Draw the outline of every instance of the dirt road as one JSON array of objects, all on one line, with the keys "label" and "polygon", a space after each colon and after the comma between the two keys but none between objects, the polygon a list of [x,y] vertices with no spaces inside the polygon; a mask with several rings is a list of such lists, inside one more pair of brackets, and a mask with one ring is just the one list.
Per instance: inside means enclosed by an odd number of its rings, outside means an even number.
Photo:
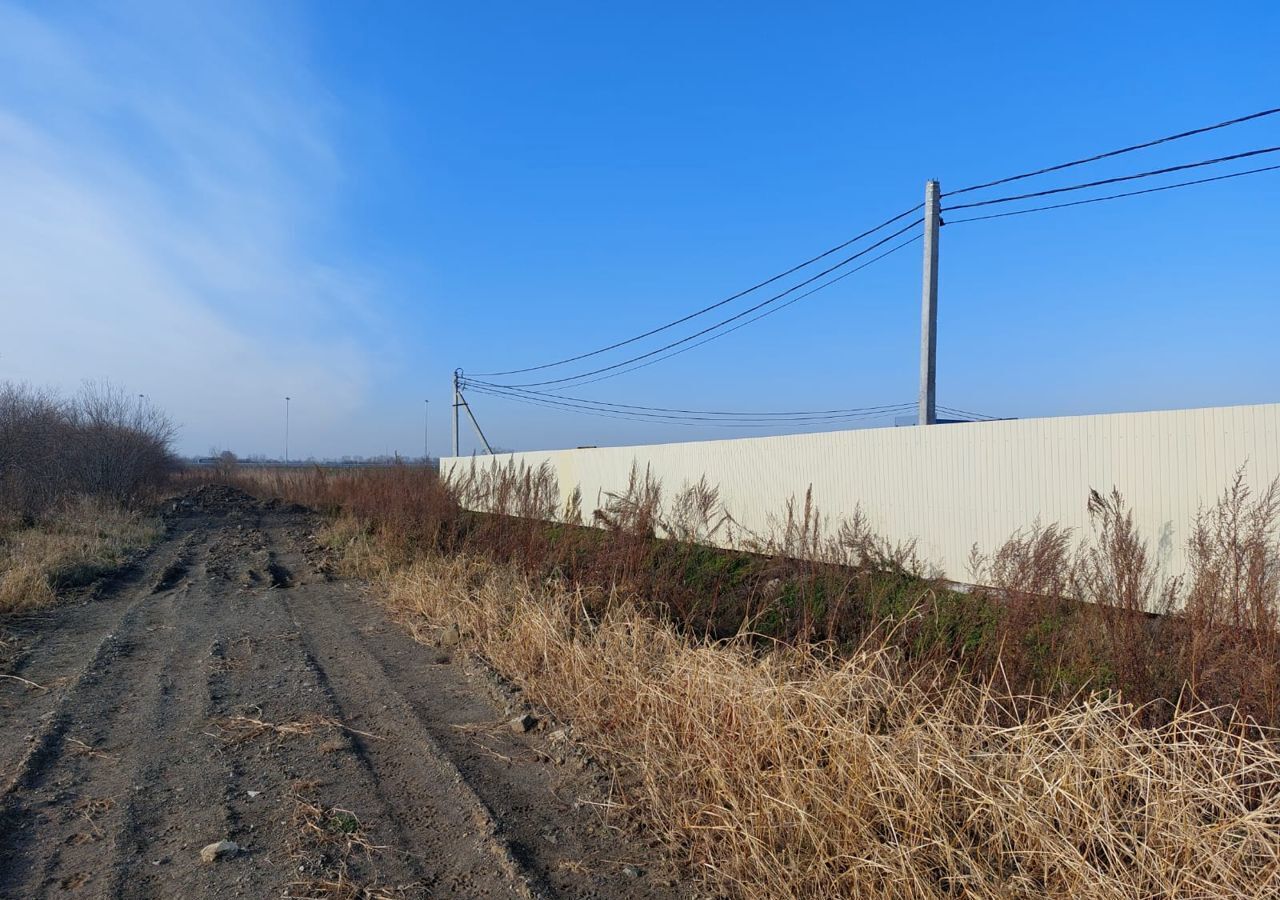
[{"label": "dirt road", "polygon": [[[672,897],[679,891],[644,859],[644,847],[602,824],[599,787],[540,728],[518,734],[508,723],[511,715],[481,669],[414,642],[367,596],[367,587],[327,576],[310,540],[317,522],[305,511],[257,501],[226,488],[202,488],[169,512],[166,540],[94,594],[6,627],[12,641],[0,688],[0,897]],[[210,862],[201,861],[202,848],[224,839],[238,846]]]}]

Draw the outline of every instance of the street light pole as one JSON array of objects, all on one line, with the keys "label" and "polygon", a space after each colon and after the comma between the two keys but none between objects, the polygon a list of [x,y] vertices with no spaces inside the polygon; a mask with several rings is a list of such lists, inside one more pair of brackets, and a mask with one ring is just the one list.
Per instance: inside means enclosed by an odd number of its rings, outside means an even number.
[{"label": "street light pole", "polygon": [[290,397],[286,396],[285,438],[284,449],[284,461],[287,466],[289,459],[289,411]]}]

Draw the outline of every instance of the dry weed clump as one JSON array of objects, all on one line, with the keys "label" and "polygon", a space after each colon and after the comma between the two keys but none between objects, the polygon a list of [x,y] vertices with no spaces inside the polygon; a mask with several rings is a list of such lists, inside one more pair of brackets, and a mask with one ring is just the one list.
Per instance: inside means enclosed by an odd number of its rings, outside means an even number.
[{"label": "dry weed clump", "polygon": [[1181,579],[1162,576],[1120,493],[1090,493],[1091,533],[1080,537],[1056,525],[1037,525],[1012,537],[989,560],[974,552],[974,580],[993,587],[982,592],[999,610],[994,640],[988,642],[986,669],[999,663],[1003,674],[1022,692],[1067,697],[1084,690],[1112,690],[1136,701],[1164,701],[1146,708],[1152,721],[1162,720],[1181,708],[1217,708],[1225,718],[1270,727],[1280,726],[1280,481],[1255,494],[1239,472],[1216,502],[1198,513],[1187,543],[1188,572]]},{"label": "dry weed clump", "polygon": [[150,543],[159,532],[155,522],[106,498],[79,496],[64,499],[37,524],[0,531],[0,613],[34,609],[52,602],[57,589],[82,585],[117,566],[129,550]]},{"label": "dry weed clump", "polygon": [[394,576],[391,600],[408,620],[458,625],[466,641],[501,671],[521,683],[530,699],[573,721],[574,730],[615,773],[623,801],[716,889],[740,897],[992,898],[1273,897],[1280,893],[1280,744],[1223,727],[1213,716],[1179,713],[1161,727],[1145,727],[1140,712],[1102,694],[1071,705],[1009,697],[990,682],[970,682],[946,667],[909,667],[890,649],[866,647],[841,659],[815,646],[777,647],[767,652],[741,641],[711,643],[681,634],[621,598],[607,602],[488,561],[464,558],[425,558]]},{"label": "dry weed clump", "polygon": [[405,895],[399,888],[381,885],[366,871],[375,855],[391,849],[372,842],[366,825],[351,811],[336,807],[328,807],[310,796],[306,789],[315,787],[308,783],[296,783],[294,793],[293,834],[289,842],[290,857],[298,863],[300,876],[286,886],[282,900],[398,900]]}]

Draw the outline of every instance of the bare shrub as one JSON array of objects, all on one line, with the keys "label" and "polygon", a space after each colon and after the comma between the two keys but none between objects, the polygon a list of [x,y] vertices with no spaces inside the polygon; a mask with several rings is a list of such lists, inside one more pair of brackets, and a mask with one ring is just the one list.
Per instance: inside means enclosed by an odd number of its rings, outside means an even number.
[{"label": "bare shrub", "polygon": [[492,464],[484,465],[473,459],[470,468],[450,484],[465,508],[501,515],[532,519],[549,520],[556,518],[559,502],[558,485],[552,467],[546,463],[535,469],[508,460],[505,465]]},{"label": "bare shrub", "polygon": [[992,597],[999,611],[996,646],[983,648],[990,666],[998,658],[1002,676],[1031,693],[1048,695],[1073,694],[1098,676],[1090,656],[1080,657],[1079,603],[1069,595],[1074,563],[1071,531],[1056,524],[1044,525],[1036,521],[1029,529],[1015,533],[991,557],[980,562],[981,581],[995,589]]},{"label": "bare shrub", "polygon": [[1191,692],[1198,697],[1234,696],[1246,714],[1261,721],[1274,721],[1280,713],[1280,482],[1274,481],[1255,497],[1240,472],[1211,509],[1199,511],[1188,545],[1189,573],[1178,617],[1186,632],[1179,644],[1180,661]]},{"label": "bare shrub", "polygon": [[1070,530],[1055,524],[1044,526],[1037,522],[1029,530],[1016,533],[993,555],[983,580],[1009,594],[1045,597],[1060,597],[1065,595],[1070,585],[1072,565],[1072,540]]},{"label": "bare shrub", "polygon": [[581,488],[575,485],[572,491],[566,500],[561,520],[567,524],[574,525],[582,525],[582,495]]},{"label": "bare shrub", "polygon": [[873,569],[898,572],[922,578],[925,566],[918,554],[916,539],[893,541],[875,531],[861,507],[856,507],[850,516],[836,519],[820,511],[809,485],[801,501],[794,497],[788,499],[780,516],[769,516],[769,531],[764,535],[752,535],[743,542],[751,551],[792,559],[862,569]]},{"label": "bare shrub", "polygon": [[1137,697],[1165,694],[1161,667],[1158,625],[1152,616],[1167,613],[1177,585],[1162,585],[1144,538],[1137,532],[1132,515],[1118,490],[1114,490],[1107,496],[1091,491],[1088,509],[1094,531],[1093,542],[1081,545],[1073,577],[1073,596],[1090,603],[1100,625],[1099,636],[1105,643],[1105,656],[1116,684]]},{"label": "bare shrub", "polygon": [[660,519],[662,496],[661,485],[647,465],[642,474],[634,461],[628,475],[628,484],[624,492],[606,493],[604,505],[592,513],[595,522],[614,531],[627,535],[649,537],[655,536]]},{"label": "bare shrub", "polygon": [[88,382],[71,402],[70,465],[72,482],[78,492],[110,497],[118,502],[133,503],[166,478],[173,466],[170,446],[177,430],[160,409],[144,399],[129,396],[122,389],[107,383]]},{"label": "bare shrub", "polygon": [[210,454],[214,457],[214,465],[218,475],[225,479],[234,475],[238,468],[239,461],[235,453],[229,450],[223,450],[223,451]]},{"label": "bare shrub", "polygon": [[65,401],[52,392],[8,383],[0,384],[0,507],[9,517],[30,523],[64,497],[79,494],[103,496],[125,504],[137,502],[162,483],[172,469],[171,444],[175,433],[173,425],[159,409],[143,399],[130,397],[117,387],[89,383],[73,398]]},{"label": "bare shrub", "polygon": [[722,507],[718,488],[712,486],[703,475],[697,482],[687,485],[673,497],[670,510],[663,518],[662,531],[674,540],[686,543],[710,544],[721,530],[733,520]]},{"label": "bare shrub", "polygon": [[151,535],[133,510],[163,484],[173,464],[169,448],[175,431],[165,415],[144,400],[129,398],[111,386],[90,384],[69,401],[50,391],[0,382],[0,611],[30,609],[53,601],[57,588],[82,584],[117,564],[126,548],[146,542]]},{"label": "bare shrub", "polygon": [[36,515],[51,506],[58,496],[66,477],[65,447],[70,433],[70,411],[66,403],[51,392],[5,382],[0,384],[0,515],[30,524]]},{"label": "bare shrub", "polygon": [[897,572],[915,577],[923,577],[925,566],[917,551],[917,542],[914,538],[896,541],[891,540],[874,530],[861,508],[857,506],[851,516],[841,520],[831,540],[832,558],[835,563],[858,568]]}]

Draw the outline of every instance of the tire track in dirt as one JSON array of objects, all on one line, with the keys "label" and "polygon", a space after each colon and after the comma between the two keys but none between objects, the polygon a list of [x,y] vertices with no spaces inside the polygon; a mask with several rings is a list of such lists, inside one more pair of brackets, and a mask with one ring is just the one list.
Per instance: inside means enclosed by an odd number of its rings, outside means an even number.
[{"label": "tire track in dirt", "polygon": [[[482,677],[413,642],[357,584],[321,575],[302,548],[317,521],[303,511],[255,500],[228,488],[205,488],[178,502],[164,543],[90,603],[57,608],[26,634],[20,670],[49,691],[0,687],[0,753],[25,750],[6,765],[0,811],[0,897],[312,897],[416,898],[673,897],[679,893],[651,878],[622,875],[622,860],[637,863],[636,852],[575,800],[593,790],[589,779],[547,764],[540,735],[517,735],[504,725],[508,714]],[[224,838],[241,848],[220,862],[200,862],[200,848]]]},{"label": "tire track in dirt", "polygon": [[[229,834],[236,824],[225,793],[231,775],[229,761],[213,752],[214,741],[204,730],[215,708],[213,682],[221,650],[221,623],[216,619],[220,597],[210,591],[207,576],[193,573],[191,582],[177,595],[173,639],[166,649],[141,719],[136,723],[152,738],[129,755],[124,806],[115,837],[114,867],[109,896],[134,898],[196,896],[216,888],[208,870],[172,867],[173,858],[195,852],[196,835]],[[202,561],[188,566],[188,572],[202,573],[216,546],[211,541],[201,548]]]},{"label": "tire track in dirt", "polygon": [[[154,586],[142,586],[110,632],[102,637],[88,664],[58,700],[56,708],[6,788],[2,850],[8,859],[23,860],[29,856],[24,852],[34,841],[52,842],[57,850],[19,874],[18,896],[42,897],[52,890],[77,889],[108,877],[118,859],[102,850],[111,835],[120,834],[129,784],[122,776],[125,759],[135,751],[137,726],[156,699],[147,689],[159,676],[162,658],[154,652],[154,635],[175,629],[175,599],[178,580],[163,574]],[[174,560],[182,560],[190,550],[185,545]],[[178,564],[172,560],[163,570],[170,574]]]},{"label": "tire track in dirt", "polygon": [[[30,788],[47,763],[56,757],[70,721],[70,711],[79,697],[102,682],[113,662],[132,657],[137,642],[132,633],[139,619],[156,614],[149,594],[156,592],[155,588],[141,592],[113,617],[113,627],[88,630],[77,636],[59,654],[48,656],[26,655],[23,666],[18,667],[28,679],[46,688],[32,705],[45,708],[37,717],[38,729],[31,733],[27,753],[7,770],[7,776],[0,790],[0,798],[7,798],[17,790]],[[168,571],[190,548],[185,544],[169,556],[163,570]],[[87,663],[79,653],[90,647]],[[4,721],[0,727],[10,726],[16,722]],[[41,665],[48,658],[51,664]]]},{"label": "tire track in dirt", "polygon": [[140,586],[157,582],[160,573],[190,549],[188,540],[174,540],[161,545],[144,560],[130,564],[124,572],[91,591],[87,601],[61,607],[38,616],[20,616],[13,627],[22,648],[4,672],[24,681],[0,680],[0,734],[27,728],[29,732],[20,739],[0,743],[0,799],[7,796],[57,740],[65,724],[61,713],[69,691],[75,688],[111,648],[110,640],[146,600],[146,593],[134,595]]},{"label": "tire track in dirt", "polygon": [[[392,795],[416,810],[414,817],[398,817],[393,824],[398,849],[410,860],[435,860],[429,883],[455,890],[465,884],[479,896],[500,896],[504,888],[524,897],[542,896],[500,835],[491,813],[426,732],[417,727],[402,697],[388,684],[371,681],[366,663],[344,652],[341,664],[363,685],[377,684],[373,692],[381,702],[376,719],[379,733],[352,730],[348,736],[352,751],[369,776],[371,789],[388,816],[393,814]],[[326,648],[308,646],[306,661],[339,717],[348,722],[370,717],[356,713],[346,714],[367,702],[332,682],[316,654],[333,658]],[[440,828],[434,820],[462,818],[466,828],[451,832]],[[505,878],[490,885],[483,885],[496,866]],[[415,766],[405,766],[405,755],[413,755]],[[484,854],[477,860],[475,850]]]},{"label": "tire track in dirt", "polygon": [[[544,738],[516,735],[508,725],[511,709],[500,707],[484,671],[469,671],[461,678],[449,655],[420,645],[373,604],[362,602],[347,584],[316,593],[315,599],[297,612],[300,632],[314,642],[313,651],[341,663],[350,683],[360,685],[380,701],[373,711],[355,712],[349,720],[394,729],[393,746],[423,747],[442,770],[442,776],[464,786],[467,801],[475,806],[477,821],[494,834],[496,852],[527,881],[536,896],[669,897],[673,892],[668,885],[652,879],[625,884],[626,870],[640,871],[653,855],[610,832],[580,799],[598,795],[593,779],[580,771],[566,772],[551,763]],[[295,551],[282,557],[291,566],[306,566],[304,557]],[[271,545],[287,547],[298,543],[270,532]],[[331,622],[343,622],[341,630],[325,626]],[[375,754],[382,746],[376,742],[369,747]],[[573,821],[576,827],[563,828],[564,821]]]}]

